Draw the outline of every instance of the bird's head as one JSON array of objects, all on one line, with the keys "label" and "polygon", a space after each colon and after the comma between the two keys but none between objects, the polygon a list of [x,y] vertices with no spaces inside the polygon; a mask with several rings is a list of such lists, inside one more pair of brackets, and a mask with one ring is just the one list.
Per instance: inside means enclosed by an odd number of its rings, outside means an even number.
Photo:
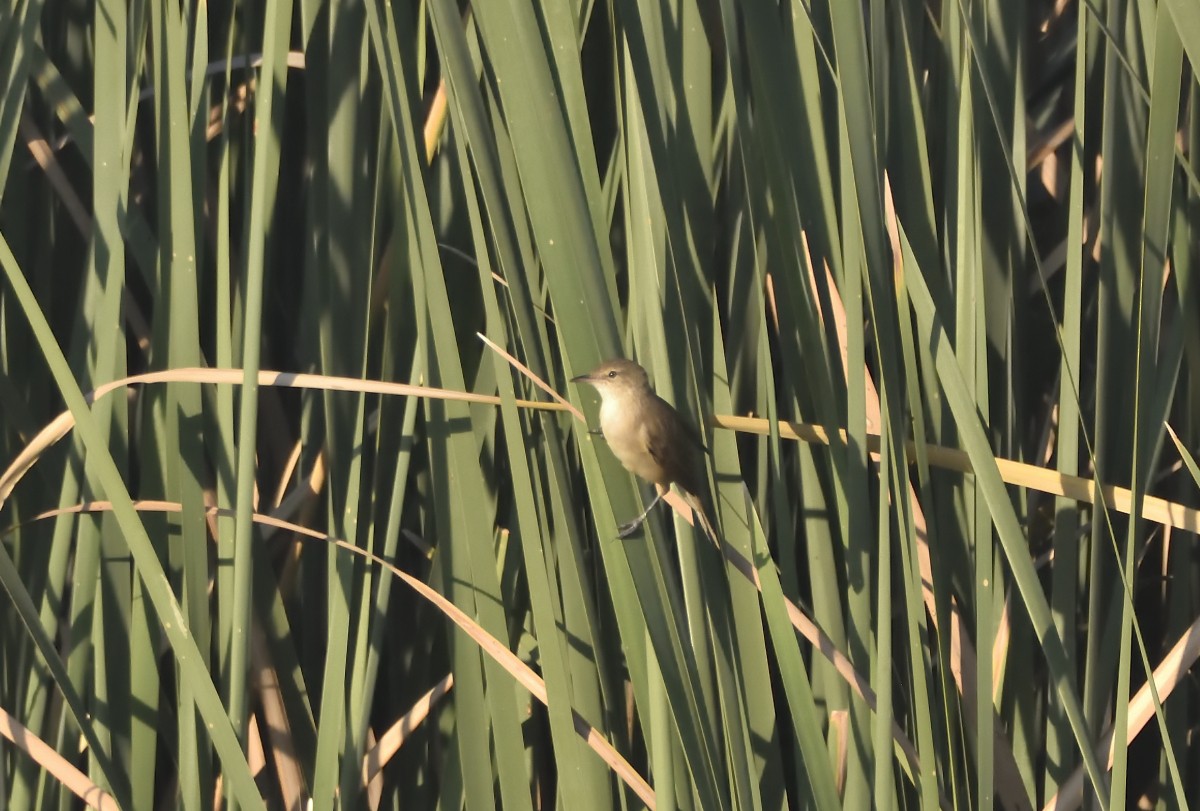
[{"label": "bird's head", "polygon": [[639,394],[650,389],[646,371],[635,362],[622,358],[617,358],[606,361],[589,373],[572,378],[572,382],[585,383],[594,387],[604,400],[613,397],[619,398],[628,394]]}]

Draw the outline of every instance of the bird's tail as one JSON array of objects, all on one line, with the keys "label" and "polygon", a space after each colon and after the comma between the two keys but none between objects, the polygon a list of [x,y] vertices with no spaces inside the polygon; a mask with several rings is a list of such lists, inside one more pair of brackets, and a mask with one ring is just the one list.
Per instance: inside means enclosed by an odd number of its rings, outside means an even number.
[{"label": "bird's tail", "polygon": [[710,518],[710,514],[702,498],[695,494],[680,488],[686,502],[693,511],[701,527],[712,543],[720,549],[722,545],[720,538]]}]

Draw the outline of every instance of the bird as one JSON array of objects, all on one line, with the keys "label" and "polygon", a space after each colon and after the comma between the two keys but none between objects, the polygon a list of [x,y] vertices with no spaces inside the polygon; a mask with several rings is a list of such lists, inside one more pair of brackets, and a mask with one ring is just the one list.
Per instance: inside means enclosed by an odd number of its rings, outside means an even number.
[{"label": "bird", "polygon": [[704,446],[698,434],[679,412],[654,392],[645,369],[633,361],[623,358],[613,358],[602,363],[589,373],[572,378],[572,382],[591,385],[601,396],[600,431],[614,454],[627,470],[656,486],[656,497],[638,517],[620,526],[618,537],[623,539],[635,532],[673,484],[681,490],[687,503],[696,513],[704,530],[714,543],[720,543],[703,504],[702,494],[705,490]]}]

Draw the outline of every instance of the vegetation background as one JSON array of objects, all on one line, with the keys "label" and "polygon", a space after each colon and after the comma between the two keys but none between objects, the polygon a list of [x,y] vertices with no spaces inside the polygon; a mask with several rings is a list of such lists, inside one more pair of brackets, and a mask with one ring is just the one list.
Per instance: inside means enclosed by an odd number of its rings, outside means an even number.
[{"label": "vegetation background", "polygon": [[[1191,669],[1200,650],[1197,447],[1200,442],[1200,180],[1200,6],[1192,0],[483,0],[264,0],[0,0],[0,585],[0,808],[330,808],[1074,808],[1185,808],[1200,800],[1199,694]],[[566,381],[616,353],[639,358],[661,394],[703,425],[725,559],[679,513],[657,512],[642,536],[620,542],[614,532],[646,496],[588,430],[596,398]],[[584,411],[529,407],[551,399],[538,380]]]}]

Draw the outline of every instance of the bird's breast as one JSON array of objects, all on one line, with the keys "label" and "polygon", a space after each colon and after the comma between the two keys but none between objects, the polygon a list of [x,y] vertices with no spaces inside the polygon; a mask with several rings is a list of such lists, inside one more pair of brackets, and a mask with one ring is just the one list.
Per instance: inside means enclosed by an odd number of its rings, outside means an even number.
[{"label": "bird's breast", "polygon": [[635,409],[626,408],[611,399],[605,399],[600,410],[601,430],[611,450],[625,468],[642,478],[657,484],[667,484],[671,479],[648,449],[642,420],[638,418]]}]

